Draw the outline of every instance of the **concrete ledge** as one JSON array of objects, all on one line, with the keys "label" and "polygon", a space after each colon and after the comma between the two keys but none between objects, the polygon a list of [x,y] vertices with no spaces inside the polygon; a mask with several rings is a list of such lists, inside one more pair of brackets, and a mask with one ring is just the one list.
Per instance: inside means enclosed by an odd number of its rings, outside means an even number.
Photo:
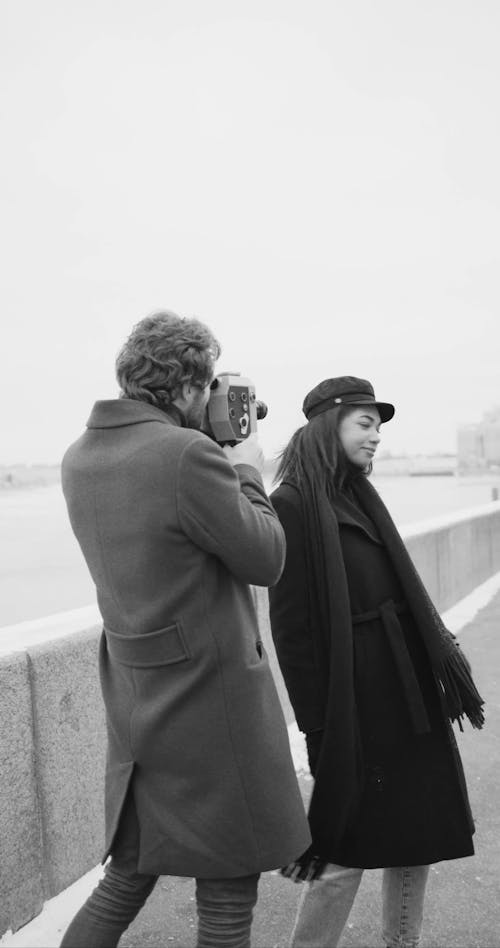
[{"label": "concrete ledge", "polygon": [[43,877],[45,898],[49,898],[94,866],[99,859],[104,838],[103,792],[106,739],[105,719],[97,668],[97,647],[100,630],[96,629],[29,648],[28,655],[32,684],[34,726],[36,738],[36,765],[38,781],[43,849]]},{"label": "concrete ledge", "polygon": [[48,616],[33,620],[29,620],[0,628],[0,655],[9,654],[16,651],[28,649],[31,645],[37,645],[41,642],[54,641],[61,638],[66,638],[72,633],[92,629],[101,624],[102,620],[98,609],[97,604]]},{"label": "concrete ledge", "polygon": [[42,881],[42,853],[39,812],[36,784],[32,710],[28,664],[26,654],[18,653],[0,659],[0,719],[2,723],[0,730],[0,934],[10,926],[14,931],[25,924],[41,910],[44,897]]},{"label": "concrete ledge", "polygon": [[448,609],[500,569],[500,503],[495,502],[467,511],[463,511],[446,518],[437,518],[407,527],[402,532],[405,543],[431,597],[440,612]]}]

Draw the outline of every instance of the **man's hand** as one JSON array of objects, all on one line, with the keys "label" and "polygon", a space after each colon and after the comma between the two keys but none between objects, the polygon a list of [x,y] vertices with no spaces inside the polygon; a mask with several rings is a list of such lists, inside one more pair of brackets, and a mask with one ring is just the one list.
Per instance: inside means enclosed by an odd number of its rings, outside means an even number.
[{"label": "man's hand", "polygon": [[262,474],[264,466],[264,457],[262,449],[258,440],[257,434],[253,433],[248,436],[248,438],[234,446],[225,445],[222,449],[233,466],[240,464],[244,464],[249,465],[255,468]]}]

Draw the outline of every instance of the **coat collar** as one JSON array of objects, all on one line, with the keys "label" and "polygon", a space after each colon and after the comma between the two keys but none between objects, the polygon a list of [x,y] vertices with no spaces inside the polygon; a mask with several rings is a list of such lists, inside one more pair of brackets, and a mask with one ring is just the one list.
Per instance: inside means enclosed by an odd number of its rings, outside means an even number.
[{"label": "coat collar", "polygon": [[379,544],[382,542],[378,531],[373,522],[353,499],[347,496],[344,492],[340,491],[333,497],[331,501],[338,523],[355,527],[362,529],[372,541]]},{"label": "coat collar", "polygon": [[121,399],[100,400],[95,403],[87,423],[87,428],[96,429],[121,427],[150,422],[154,422],[183,427],[186,426],[184,415],[176,406],[171,406],[168,413],[143,401],[125,398]]}]

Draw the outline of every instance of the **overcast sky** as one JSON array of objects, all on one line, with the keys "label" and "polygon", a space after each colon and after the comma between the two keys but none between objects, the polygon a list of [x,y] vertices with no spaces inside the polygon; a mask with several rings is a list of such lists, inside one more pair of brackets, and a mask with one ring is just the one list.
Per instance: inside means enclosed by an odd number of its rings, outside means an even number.
[{"label": "overcast sky", "polygon": [[171,0],[0,0],[1,244],[0,276],[2,323],[0,463],[59,460],[67,444],[80,434],[95,399],[115,397],[114,357],[134,322],[161,306],[206,320],[224,348],[218,367],[251,376],[270,411],[260,427],[265,453],[274,454],[302,421],[300,408],[305,392],[324,377],[351,373],[372,380],[379,398],[397,403],[397,417],[384,429],[382,446],[394,452],[453,451],[458,422],[473,422],[500,400],[500,55],[500,6],[496,0]]}]

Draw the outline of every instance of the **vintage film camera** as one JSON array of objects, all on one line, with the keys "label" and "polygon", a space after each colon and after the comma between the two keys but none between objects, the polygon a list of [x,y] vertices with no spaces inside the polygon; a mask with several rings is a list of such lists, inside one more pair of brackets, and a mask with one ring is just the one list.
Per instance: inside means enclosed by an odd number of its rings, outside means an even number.
[{"label": "vintage film camera", "polygon": [[257,421],[267,416],[267,407],[264,402],[256,400],[255,388],[252,382],[247,378],[238,373],[223,372],[216,376],[211,385],[211,390],[207,408],[208,433],[220,444],[227,444],[234,445],[245,440],[249,435],[257,430]]}]

